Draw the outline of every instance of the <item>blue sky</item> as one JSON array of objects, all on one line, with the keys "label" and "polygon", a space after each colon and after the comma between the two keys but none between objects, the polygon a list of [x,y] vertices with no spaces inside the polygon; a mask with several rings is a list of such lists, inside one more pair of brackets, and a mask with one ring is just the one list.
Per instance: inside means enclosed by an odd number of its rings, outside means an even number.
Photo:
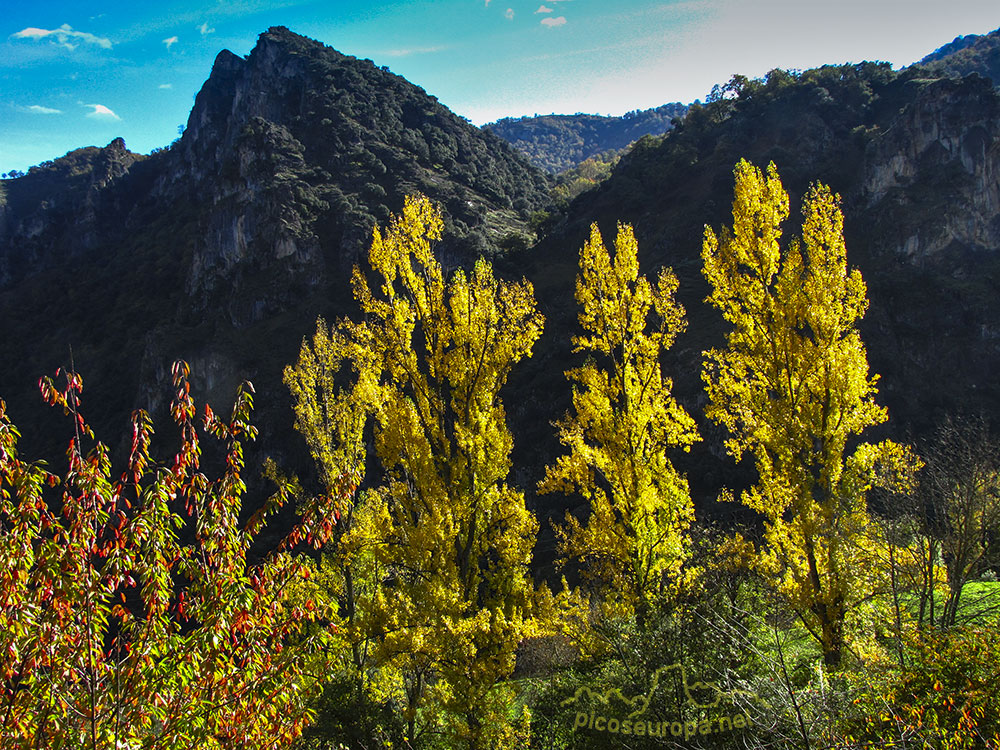
[{"label": "blue sky", "polygon": [[175,139],[220,49],[247,56],[262,30],[281,24],[359,58],[369,58],[416,83],[477,125],[505,116],[585,112],[612,114],[705,97],[714,83],[725,82],[733,72],[757,77],[776,67],[802,69],[823,64],[876,59],[904,66],[961,34],[986,33],[1000,26],[998,0],[827,0],[399,0],[382,2],[278,0],[167,0],[149,4],[136,0],[56,0],[37,4],[4,0],[0,18],[0,172],[25,168],[83,146],[104,145],[121,135],[131,150],[146,153]]}]

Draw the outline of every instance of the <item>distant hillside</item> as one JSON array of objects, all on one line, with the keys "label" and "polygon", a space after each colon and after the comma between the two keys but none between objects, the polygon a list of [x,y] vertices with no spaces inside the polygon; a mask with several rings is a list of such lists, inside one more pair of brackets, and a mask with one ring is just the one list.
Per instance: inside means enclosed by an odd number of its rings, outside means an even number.
[{"label": "distant hillside", "polygon": [[566,115],[550,115],[502,119],[484,127],[512,144],[535,165],[554,174],[573,168],[589,158],[605,152],[621,150],[644,135],[661,135],[672,127],[672,119],[684,116],[688,106],[678,103],[669,103],[653,109],[629,112],[621,118],[586,114]]},{"label": "distant hillside", "polygon": [[941,73],[960,77],[975,73],[991,79],[995,85],[1000,86],[1000,28],[986,35],[969,35],[961,36],[922,59],[918,64]]}]

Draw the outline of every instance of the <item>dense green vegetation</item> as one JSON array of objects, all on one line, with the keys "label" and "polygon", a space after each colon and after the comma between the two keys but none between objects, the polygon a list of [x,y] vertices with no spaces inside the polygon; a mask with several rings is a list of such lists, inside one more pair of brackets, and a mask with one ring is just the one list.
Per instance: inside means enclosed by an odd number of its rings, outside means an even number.
[{"label": "dense green vegetation", "polygon": [[556,184],[552,191],[552,195],[556,207],[565,209],[571,201],[582,193],[595,187],[608,178],[621,157],[621,152],[609,151],[588,158],[576,165],[558,174],[555,179]]},{"label": "dense green vegetation", "polygon": [[985,35],[968,35],[959,37],[923,58],[918,64],[931,70],[961,77],[976,73],[992,80],[994,84],[1000,86],[1000,29]]},{"label": "dense green vegetation", "polygon": [[510,142],[535,165],[551,173],[560,173],[575,167],[586,160],[606,152],[619,152],[644,135],[661,135],[671,129],[675,119],[683,117],[687,107],[678,102],[646,110],[637,110],[618,117],[583,114],[569,115],[549,115],[515,118],[505,118],[483,127]]}]

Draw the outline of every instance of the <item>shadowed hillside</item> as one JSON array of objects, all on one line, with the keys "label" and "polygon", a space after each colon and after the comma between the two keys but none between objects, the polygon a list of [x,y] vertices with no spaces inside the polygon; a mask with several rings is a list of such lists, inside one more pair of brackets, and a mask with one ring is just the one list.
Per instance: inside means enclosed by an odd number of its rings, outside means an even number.
[{"label": "shadowed hillside", "polygon": [[240,380],[251,377],[256,385],[264,445],[274,448],[298,440],[290,431],[292,416],[281,373],[320,314],[333,318],[353,309],[347,284],[352,266],[367,251],[372,229],[402,207],[404,195],[420,191],[445,206],[446,230],[438,252],[449,268],[533,239],[527,218],[548,202],[548,179],[504,141],[456,116],[421,89],[367,60],[358,60],[280,27],[265,32],[246,59],[222,50],[197,98],[181,139],[146,158],[130,153],[120,138],[104,148],[81,149],[0,184],[0,313],[5,329],[0,388],[29,441],[40,437],[45,416],[34,389],[38,377],[68,363],[71,346],[77,369],[87,377],[89,412],[109,420],[104,435],[119,433],[133,407],[163,408],[167,400],[170,361],[185,357],[210,402],[225,403]]},{"label": "shadowed hillside", "polygon": [[[774,71],[764,81],[736,77],[705,104],[694,104],[677,126],[662,137],[645,136],[611,169],[610,176],[564,209],[553,209],[550,181],[500,138],[471,125],[398,76],[278,27],[263,34],[246,59],[222,51],[197,99],[183,137],[149,158],[130,153],[120,139],[103,148],[86,148],[0,184],[0,311],[9,332],[0,366],[0,393],[8,400],[27,441],[41,441],[51,418],[33,394],[39,374],[50,373],[69,360],[87,377],[89,413],[108,422],[102,434],[117,434],[132,407],[166,407],[168,368],[174,357],[191,361],[195,384],[211,402],[225,403],[241,379],[253,378],[258,391],[261,448],[308,472],[303,443],[293,431],[290,398],[279,378],[319,316],[355,314],[348,287],[350,268],[362,257],[374,226],[399,209],[406,193],[421,191],[445,207],[446,236],[435,250],[449,269],[482,254],[508,279],[528,274],[548,320],[534,356],[513,373],[507,400],[515,439],[513,478],[532,501],[561,516],[564,497],[530,497],[544,466],[559,450],[551,424],[569,405],[570,389],[561,373],[574,362],[568,338],[577,331],[573,293],[578,254],[592,221],[598,220],[607,240],[625,220],[636,228],[643,272],[672,265],[690,325],[671,351],[668,366],[681,404],[700,415],[702,351],[722,341],[723,324],[702,302],[707,292],[699,260],[703,225],[729,221],[733,164],[745,157],[762,166],[773,160],[796,202],[811,180],[821,179],[842,195],[850,261],[864,272],[871,308],[862,324],[873,372],[881,373],[880,398],[893,417],[885,432],[922,434],[947,413],[978,409],[1000,415],[1000,95],[985,79],[932,77],[923,67],[894,72],[885,64],[830,66],[798,73]],[[748,481],[720,453],[720,430],[702,425],[705,443],[680,460],[690,476],[697,504],[707,510],[721,485]]]}]

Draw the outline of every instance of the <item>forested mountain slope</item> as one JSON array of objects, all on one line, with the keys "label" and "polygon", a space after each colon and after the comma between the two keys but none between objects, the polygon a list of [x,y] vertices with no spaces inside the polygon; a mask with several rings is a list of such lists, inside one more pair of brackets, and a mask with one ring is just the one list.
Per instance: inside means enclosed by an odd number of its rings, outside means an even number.
[{"label": "forested mountain slope", "polygon": [[[822,180],[843,196],[849,261],[864,272],[871,306],[862,330],[891,420],[884,433],[920,435],[949,413],[982,410],[1000,416],[1000,326],[1000,184],[1000,94],[986,79],[939,77],[918,66],[898,73],[881,64],[830,66],[800,73],[773,72],[762,82],[735,77],[710,103],[693,105],[678,126],[663,136],[642,138],[599,186],[558,211],[549,203],[550,180],[497,136],[475,128],[411,84],[368,61],[359,61],[279,27],[265,33],[246,60],[223,51],[195,103],[186,130],[172,146],[146,157],[130,153],[122,141],[77,151],[0,185],[0,310],[5,332],[0,389],[27,440],[57,454],[64,433],[45,429],[54,417],[33,394],[38,377],[73,359],[89,384],[85,396],[101,435],[121,430],[132,408],[162,409],[168,401],[169,363],[179,356],[191,361],[195,386],[210,403],[226,404],[239,380],[251,377],[257,386],[262,451],[284,458],[304,454],[281,375],[320,314],[330,319],[356,310],[347,289],[350,269],[363,255],[373,226],[384,222],[410,192],[421,191],[444,206],[448,228],[436,252],[450,269],[486,254],[507,279],[529,275],[547,321],[534,355],[513,373],[506,398],[515,438],[513,480],[530,492],[558,448],[552,424],[569,406],[570,335],[576,332],[575,278],[579,251],[595,219],[610,241],[618,220],[635,225],[643,273],[668,264],[676,270],[689,322],[666,363],[682,404],[695,416],[702,412],[701,352],[721,341],[723,321],[705,306],[700,254],[703,227],[729,221],[734,163],[743,157],[763,166],[773,159],[795,203],[812,180]],[[721,453],[721,432],[702,425],[705,442],[683,459],[700,507],[709,507],[719,485],[743,482]],[[560,514],[565,498],[547,496],[544,509]],[[549,233],[534,247],[532,226]]]},{"label": "forested mountain slope", "polygon": [[[720,344],[724,323],[703,301],[709,290],[702,277],[700,253],[703,228],[730,221],[734,164],[742,157],[762,166],[773,160],[795,205],[813,179],[827,183],[843,198],[849,264],[862,269],[871,305],[862,327],[873,372],[880,373],[880,402],[890,407],[890,423],[884,431],[902,436],[923,433],[946,414],[982,411],[1000,418],[1000,388],[994,375],[1000,368],[997,324],[1000,306],[1000,94],[984,78],[929,78],[918,68],[896,73],[882,63],[822,67],[796,74],[775,71],[762,81],[735,79],[729,97],[691,108],[682,123],[663,138],[644,140],[620,161],[607,181],[576,199],[550,234],[533,251],[530,272],[542,300],[561,300],[548,306],[549,325],[540,347],[553,363],[535,362],[540,390],[558,388],[558,364],[569,356],[566,337],[575,325],[575,309],[555,292],[566,288],[591,222],[597,220],[608,238],[619,220],[635,225],[642,269],[648,273],[669,264],[680,277],[679,296],[687,307],[690,326],[675,345],[670,366],[681,400],[695,414],[703,402],[700,372],[703,350]],[[707,443],[694,451],[688,464],[694,484],[717,488],[721,434],[705,426]]]},{"label": "forested mountain slope", "polygon": [[650,109],[630,112],[621,117],[614,117],[588,114],[527,116],[519,118],[505,118],[483,127],[508,141],[538,167],[552,173],[558,173],[574,167],[587,159],[609,151],[619,151],[645,135],[660,135],[669,130],[674,119],[682,116],[688,107],[680,103],[671,103]]},{"label": "forested mountain slope", "polygon": [[995,85],[1000,85],[1000,29],[985,35],[972,34],[959,37],[923,58],[918,64],[935,71],[960,77],[975,73],[991,79]]}]

